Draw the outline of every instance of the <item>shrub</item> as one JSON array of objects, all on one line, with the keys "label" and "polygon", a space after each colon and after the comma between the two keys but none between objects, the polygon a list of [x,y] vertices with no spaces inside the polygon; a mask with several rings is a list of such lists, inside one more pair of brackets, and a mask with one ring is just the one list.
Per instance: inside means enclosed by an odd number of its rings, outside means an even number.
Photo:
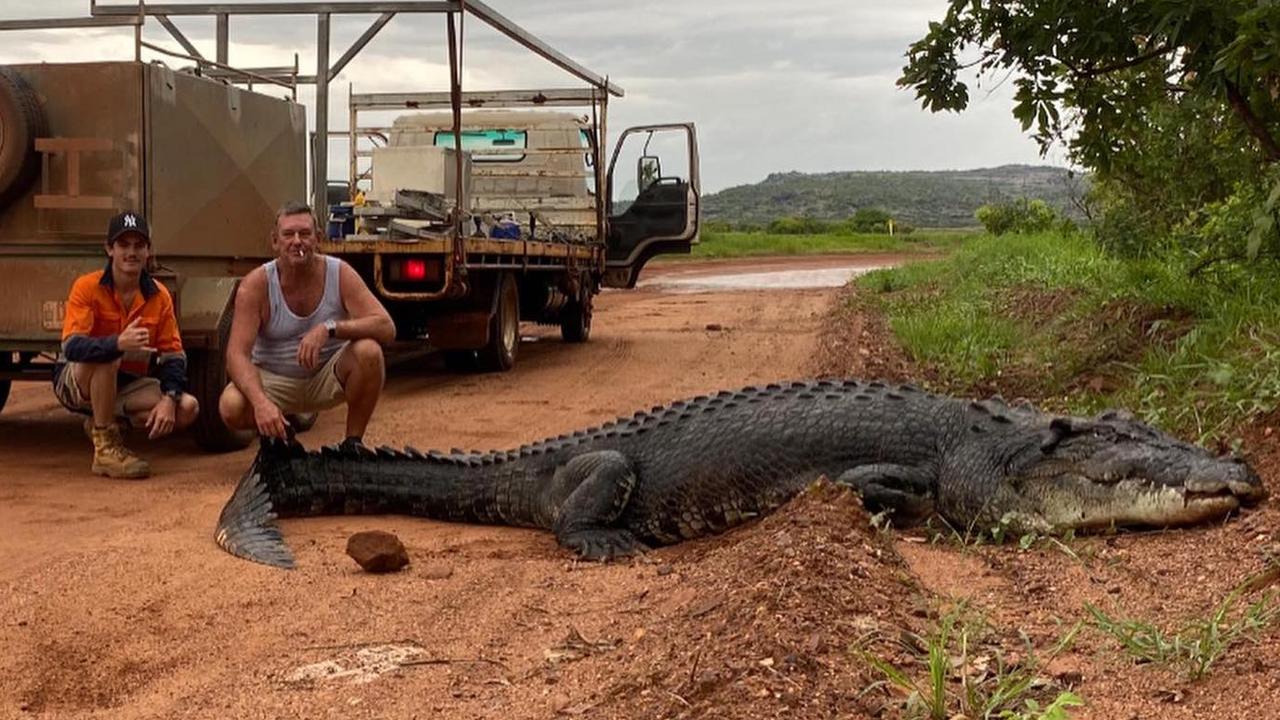
[{"label": "shrub", "polygon": [[992,235],[1002,235],[1008,233],[1028,234],[1047,231],[1059,225],[1063,219],[1061,215],[1041,199],[1030,200],[1024,198],[1005,203],[983,205],[975,213],[976,218]]},{"label": "shrub", "polygon": [[799,235],[820,234],[828,232],[830,228],[830,224],[819,219],[803,217],[783,217],[774,220],[769,223],[767,230],[770,234]]},{"label": "shrub", "polygon": [[877,208],[859,208],[848,222],[855,233],[887,233],[889,224],[892,219],[889,213]]}]

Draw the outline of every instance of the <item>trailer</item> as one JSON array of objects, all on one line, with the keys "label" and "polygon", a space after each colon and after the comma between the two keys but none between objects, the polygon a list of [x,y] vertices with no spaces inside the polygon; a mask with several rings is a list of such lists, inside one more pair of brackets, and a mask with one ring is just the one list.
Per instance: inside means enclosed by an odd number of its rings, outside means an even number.
[{"label": "trailer", "polygon": [[[351,262],[396,318],[402,340],[441,349],[451,367],[507,369],[516,361],[520,321],[557,323],[569,343],[590,337],[592,299],[602,286],[632,287],[644,263],[660,252],[686,252],[698,240],[699,191],[696,133],[689,123],[626,130],[605,170],[608,99],[624,96],[620,87],[562,54],[482,2],[471,0],[103,4],[90,0],[88,17],[0,21],[0,31],[29,32],[74,28],[128,28],[133,30],[133,61],[0,65],[0,267],[11,300],[0,306],[0,410],[14,380],[48,381],[57,355],[67,292],[74,277],[102,265],[106,218],[128,208],[150,218],[157,278],[172,291],[187,352],[190,388],[204,408],[193,434],[206,450],[243,447],[252,437],[225,429],[215,409],[226,379],[223,351],[239,278],[271,256],[269,237],[276,207],[309,195],[317,217],[336,230],[322,248]],[[443,16],[450,71],[448,89],[406,94],[350,94],[349,125],[344,131],[329,128],[330,83],[394,17]],[[583,83],[577,88],[465,91],[462,87],[463,28],[467,19],[482,22]],[[236,67],[228,59],[231,16],[311,16],[317,39],[313,72],[300,66]],[[330,61],[331,20],[348,15],[375,15],[370,25],[336,61]],[[207,57],[181,32],[180,19],[207,16],[215,19],[215,53]],[[339,205],[330,211],[329,144],[348,142],[350,176],[337,185]],[[375,156],[386,156],[383,167],[429,163],[431,180],[386,184],[397,173],[376,171]],[[363,113],[393,109],[427,113],[383,129],[359,124]],[[315,86],[316,132],[308,133],[298,87]],[[160,28],[170,40],[163,44],[143,32]]]}]

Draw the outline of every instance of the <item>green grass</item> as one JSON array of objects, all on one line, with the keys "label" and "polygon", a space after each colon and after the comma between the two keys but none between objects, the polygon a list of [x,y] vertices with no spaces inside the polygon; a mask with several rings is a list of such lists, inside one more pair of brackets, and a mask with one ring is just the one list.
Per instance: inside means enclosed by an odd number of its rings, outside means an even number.
[{"label": "green grass", "polygon": [[921,639],[920,658],[924,676],[916,677],[912,672],[868,651],[855,648],[855,652],[889,684],[906,696],[902,707],[903,717],[938,720],[961,716],[974,719],[999,718],[1006,720],[1067,720],[1068,708],[1083,705],[1079,697],[1068,691],[1048,692],[1038,670],[1071,645],[1081,626],[1078,622],[1051,650],[1048,657],[1042,660],[1028,646],[1025,661],[1008,663],[1000,649],[980,646],[983,624],[965,618],[965,608],[961,606],[944,616],[927,636]]},{"label": "green grass", "polygon": [[[1280,600],[1274,592],[1266,592],[1256,601],[1237,611],[1237,606],[1247,591],[1258,584],[1259,575],[1247,579],[1231,591],[1214,609],[1208,617],[1193,619],[1176,631],[1166,632],[1147,620],[1114,618],[1095,606],[1086,605],[1096,629],[1114,638],[1127,653],[1139,661],[1171,666],[1178,669],[1192,680],[1206,676],[1215,662],[1232,646],[1246,640],[1254,640],[1259,632],[1280,617]],[[1275,573],[1274,569],[1265,572]]]},{"label": "green grass", "polygon": [[[975,524],[960,529],[953,526],[938,515],[928,519],[923,527],[930,544],[955,546],[963,551],[983,546],[989,542],[1000,547],[1015,537],[1006,520],[989,527],[981,527]],[[1045,535],[1034,532],[1024,533],[1016,536],[1019,551],[1026,552],[1038,547],[1051,549],[1060,552],[1076,562],[1083,563],[1093,558],[1093,549],[1083,549],[1081,553],[1072,547],[1076,542],[1075,530],[1068,530],[1059,536]],[[877,518],[872,517],[873,525]]]},{"label": "green grass", "polygon": [[[1082,235],[1048,234],[1031,236],[975,237],[945,259],[870,273],[859,281],[874,307],[881,309],[904,348],[914,359],[930,367],[946,390],[963,391],[978,386],[1013,384],[1013,389],[1048,400],[1055,409],[1088,414],[1108,406],[1128,407],[1155,424],[1202,441],[1227,438],[1239,424],[1280,406],[1280,270],[1261,265],[1230,269],[1212,278],[1190,278],[1184,265],[1168,261],[1126,261],[1105,254]],[[1090,390],[1084,379],[1098,374],[1110,378],[1112,389]],[[1056,305],[1037,311],[1033,304],[1052,299]]]},{"label": "green grass", "polygon": [[1044,238],[980,236],[946,260],[871,273],[861,281],[862,286],[882,294],[906,290],[884,300],[891,328],[914,359],[937,366],[961,383],[972,384],[995,377],[1002,367],[1025,346],[1029,328],[999,312],[997,289],[1028,286],[1079,290],[1114,272],[1110,263],[1097,252],[1079,244],[1046,242]]},{"label": "green grass", "polygon": [[694,246],[690,256],[675,256],[697,259],[728,258],[758,256],[888,252],[899,253],[936,252],[953,249],[973,233],[940,231],[917,231],[907,235],[857,234],[783,235],[778,234],[710,231],[703,233],[699,244]]}]

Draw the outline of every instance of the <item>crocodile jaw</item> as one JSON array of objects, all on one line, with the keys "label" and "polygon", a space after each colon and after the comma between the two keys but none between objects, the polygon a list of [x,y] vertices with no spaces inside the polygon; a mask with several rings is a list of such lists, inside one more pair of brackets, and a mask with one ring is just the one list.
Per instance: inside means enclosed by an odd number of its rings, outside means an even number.
[{"label": "crocodile jaw", "polygon": [[1059,478],[1051,485],[1046,484],[1030,494],[1037,495],[1036,513],[1044,524],[1058,531],[1106,529],[1116,527],[1169,527],[1193,525],[1222,518],[1244,506],[1255,504],[1266,497],[1267,493],[1261,485],[1244,482],[1218,483],[1198,488],[1194,482],[1189,487],[1154,484],[1141,479],[1128,479],[1113,483],[1103,484],[1077,475],[1072,478]]}]

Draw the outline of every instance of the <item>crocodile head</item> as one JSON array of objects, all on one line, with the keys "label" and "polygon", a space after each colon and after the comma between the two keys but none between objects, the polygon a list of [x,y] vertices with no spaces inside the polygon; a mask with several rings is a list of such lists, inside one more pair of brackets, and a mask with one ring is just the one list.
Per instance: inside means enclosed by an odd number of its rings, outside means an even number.
[{"label": "crocodile head", "polygon": [[1024,446],[1007,458],[1004,491],[1016,494],[1015,502],[999,504],[1016,507],[1020,525],[1052,530],[1183,526],[1215,519],[1265,498],[1267,493],[1254,469],[1238,458],[1217,456],[1152,428],[1122,411],[1107,411],[1093,418],[1053,417],[1039,434],[1033,447]]}]

